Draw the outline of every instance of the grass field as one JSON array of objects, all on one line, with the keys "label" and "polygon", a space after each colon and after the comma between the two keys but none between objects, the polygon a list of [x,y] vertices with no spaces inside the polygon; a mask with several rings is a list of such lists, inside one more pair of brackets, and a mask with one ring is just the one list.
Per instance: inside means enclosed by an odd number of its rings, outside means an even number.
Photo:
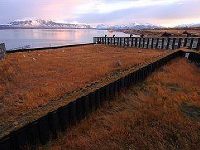
[{"label": "grass field", "polygon": [[193,149],[199,149],[200,145],[200,119],[199,115],[200,109],[200,70],[194,64],[190,64],[186,59],[181,58],[174,60],[151,75],[143,82],[133,86],[120,94],[118,98],[113,99],[111,103],[105,103],[104,106],[94,113],[88,118],[84,120],[79,124],[63,134],[56,140],[39,149],[57,150],[70,149],[89,149],[94,150],[98,149],[121,150],[125,149],[130,150],[139,149],[137,150],[146,149],[151,149],[149,150],[159,149],[163,150],[168,149],[186,149],[184,150]]},{"label": "grass field", "polygon": [[184,35],[183,32],[187,31],[188,33],[192,34],[192,38],[194,36],[198,36],[199,38],[200,34],[200,28],[195,28],[197,29],[193,28],[179,29],[171,28],[173,29],[168,28],[170,29],[154,29],[138,30],[120,30],[123,32],[129,34],[136,34],[141,35],[143,34],[144,36],[151,37],[159,37],[163,35],[163,33],[168,32],[166,33],[170,33],[172,37],[186,37],[185,33]]},{"label": "grass field", "polygon": [[91,82],[97,81],[113,72],[136,66],[141,63],[143,63],[164,54],[169,51],[150,50],[127,48],[119,48],[100,45],[91,45],[89,46],[82,46],[70,48],[63,48],[55,50],[50,50],[27,52],[8,54],[5,59],[0,62],[0,122],[5,124],[6,121],[16,121],[15,117],[20,116],[27,112],[39,107],[41,107],[50,102],[55,100],[64,94],[85,86],[91,84]]}]

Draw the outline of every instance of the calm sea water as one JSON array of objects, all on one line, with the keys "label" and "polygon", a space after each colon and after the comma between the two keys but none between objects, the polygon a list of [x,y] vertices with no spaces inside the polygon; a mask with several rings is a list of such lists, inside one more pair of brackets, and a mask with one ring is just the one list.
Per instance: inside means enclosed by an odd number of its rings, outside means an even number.
[{"label": "calm sea water", "polygon": [[26,48],[37,48],[41,47],[58,46],[74,44],[85,43],[89,43],[93,41],[93,37],[96,36],[104,36],[105,34],[109,36],[115,35],[124,37],[125,36],[130,36],[126,34],[121,32],[112,32],[105,30],[84,29],[10,29],[8,30],[0,30],[0,43],[5,43],[6,45],[6,49],[8,50]]}]

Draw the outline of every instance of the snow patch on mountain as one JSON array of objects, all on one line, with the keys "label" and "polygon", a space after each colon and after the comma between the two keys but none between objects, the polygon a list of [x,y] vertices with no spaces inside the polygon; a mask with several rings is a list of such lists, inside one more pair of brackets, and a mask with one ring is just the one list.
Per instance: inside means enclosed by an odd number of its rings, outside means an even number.
[{"label": "snow patch on mountain", "polygon": [[49,20],[45,20],[37,19],[35,20],[19,20],[11,22],[7,25],[3,25],[5,28],[5,26],[9,28],[51,28],[55,29],[59,28],[70,29],[87,29],[92,27],[90,25],[82,24],[77,24],[63,23],[59,23]]},{"label": "snow patch on mountain", "polygon": [[100,29],[111,29],[115,30],[122,29],[134,29],[138,30],[147,29],[154,29],[162,27],[160,26],[159,26],[147,23],[142,23],[144,24],[140,23],[128,23],[130,24],[115,25],[103,25],[105,24],[97,25],[97,27],[95,28]]},{"label": "snow patch on mountain", "polygon": [[200,27],[200,23],[196,24],[184,24],[176,26],[178,28],[191,28],[192,27],[193,28]]}]

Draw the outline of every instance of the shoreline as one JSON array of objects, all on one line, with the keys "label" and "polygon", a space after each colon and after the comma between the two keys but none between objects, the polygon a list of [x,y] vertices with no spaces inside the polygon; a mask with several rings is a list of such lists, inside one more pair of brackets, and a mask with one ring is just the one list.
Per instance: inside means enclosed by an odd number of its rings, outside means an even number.
[{"label": "shoreline", "polygon": [[176,37],[187,37],[187,36],[188,35],[183,33],[186,32],[192,35],[188,36],[189,37],[199,37],[200,35],[200,28],[180,28],[182,29],[174,28],[162,28],[164,29],[160,28],[162,29],[145,29],[141,30],[127,29],[114,30],[112,31],[118,32],[122,32],[126,34],[140,35],[144,35],[146,37],[150,36],[153,37],[168,37],[163,35],[165,33],[169,34],[169,36]]}]

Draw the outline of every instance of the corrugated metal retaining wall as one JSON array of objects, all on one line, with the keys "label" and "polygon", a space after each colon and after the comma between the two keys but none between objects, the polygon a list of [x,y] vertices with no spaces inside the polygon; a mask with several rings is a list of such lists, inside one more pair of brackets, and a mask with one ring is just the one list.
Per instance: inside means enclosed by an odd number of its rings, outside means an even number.
[{"label": "corrugated metal retaining wall", "polygon": [[[181,56],[185,56],[185,52],[181,51],[177,51],[170,54],[165,57],[151,63],[115,81],[85,96],[79,98],[71,102],[67,105],[47,114],[47,115],[27,125],[19,130],[15,131],[11,133],[7,136],[0,140],[0,150],[10,150],[23,149],[28,145],[34,150],[38,144],[46,144],[50,139],[54,139],[60,131],[64,131],[71,126],[77,124],[81,120],[87,117],[91,113],[97,109],[106,101],[110,101],[112,97],[117,96],[119,92],[123,89],[128,87],[136,83],[145,79],[149,75],[153,72],[160,67],[164,65],[169,61],[173,59]],[[196,53],[192,53],[189,57],[190,60],[199,63],[200,55]]]}]

